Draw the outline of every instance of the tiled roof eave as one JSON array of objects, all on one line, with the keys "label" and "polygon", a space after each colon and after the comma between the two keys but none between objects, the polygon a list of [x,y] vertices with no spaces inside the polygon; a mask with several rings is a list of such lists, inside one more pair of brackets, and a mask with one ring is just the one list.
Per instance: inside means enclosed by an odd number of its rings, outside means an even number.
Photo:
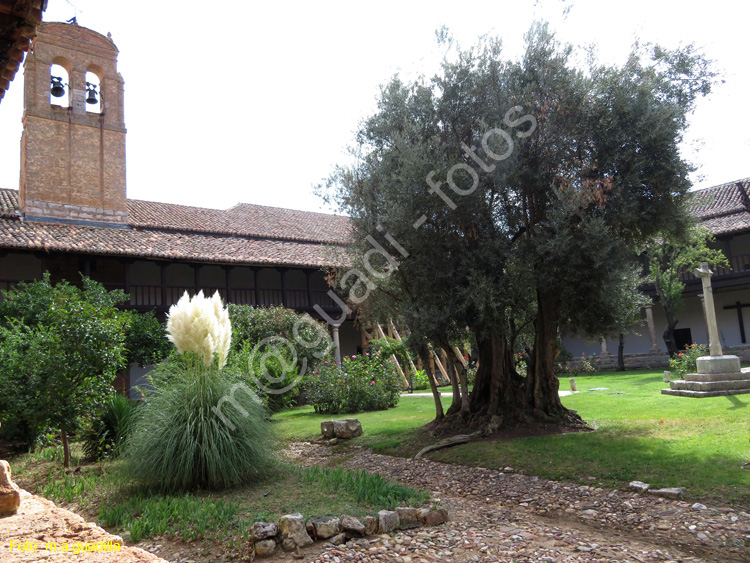
[{"label": "tiled roof eave", "polygon": [[183,234],[165,231],[114,228],[21,221],[16,218],[1,218],[0,223],[0,248],[48,252],[81,253],[106,256],[118,256],[158,260],[229,265],[246,265],[311,268],[340,265],[341,249],[329,245],[237,237],[223,237],[201,234]]},{"label": "tiled roof eave", "polygon": [[214,235],[223,237],[234,238],[242,238],[262,240],[273,240],[289,242],[295,242],[303,244],[323,244],[339,246],[345,246],[347,245],[339,240],[333,239],[293,237],[274,236],[270,237],[264,235],[260,232],[246,232],[223,230],[204,230],[196,228],[177,228],[166,226],[156,226],[149,224],[141,224],[130,220],[127,225],[135,229],[155,231],[168,231],[177,233]]}]

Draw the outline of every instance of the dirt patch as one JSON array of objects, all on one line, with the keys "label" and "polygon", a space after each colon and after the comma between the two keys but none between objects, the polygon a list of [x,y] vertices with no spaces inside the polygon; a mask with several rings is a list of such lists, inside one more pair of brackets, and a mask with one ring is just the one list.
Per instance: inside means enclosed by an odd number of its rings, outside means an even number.
[{"label": "dirt patch", "polygon": [[77,562],[95,562],[109,561],[121,563],[165,563],[164,560],[138,548],[125,546],[122,538],[108,533],[100,527],[86,521],[79,515],[58,507],[48,500],[32,495],[24,490],[22,494],[21,505],[17,513],[0,519],[0,560],[11,562],[32,562],[36,561],[55,562],[70,562],[74,557]]}]

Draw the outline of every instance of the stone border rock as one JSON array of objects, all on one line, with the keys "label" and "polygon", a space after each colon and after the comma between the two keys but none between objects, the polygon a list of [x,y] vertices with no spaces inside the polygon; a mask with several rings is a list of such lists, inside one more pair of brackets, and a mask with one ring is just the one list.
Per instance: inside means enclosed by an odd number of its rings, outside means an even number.
[{"label": "stone border rock", "polygon": [[306,547],[317,541],[326,541],[335,546],[343,544],[351,539],[383,534],[425,526],[437,526],[447,521],[448,515],[444,509],[426,508],[398,507],[394,510],[380,510],[376,516],[367,516],[362,519],[348,515],[343,515],[339,518],[333,517],[316,518],[307,523],[301,513],[295,513],[282,516],[277,523],[255,522],[253,526],[253,540],[256,557],[269,557],[275,554],[278,548],[288,552],[294,552],[292,557],[301,558],[300,548]]}]

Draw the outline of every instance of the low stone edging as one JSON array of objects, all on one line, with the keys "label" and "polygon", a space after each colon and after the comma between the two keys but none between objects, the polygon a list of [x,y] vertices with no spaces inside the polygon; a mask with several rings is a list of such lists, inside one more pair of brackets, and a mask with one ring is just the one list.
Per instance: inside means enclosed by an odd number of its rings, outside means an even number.
[{"label": "low stone edging", "polygon": [[268,557],[274,554],[279,546],[285,551],[294,551],[298,553],[300,548],[310,546],[316,541],[328,540],[332,545],[340,545],[353,538],[358,538],[425,526],[436,526],[447,521],[447,512],[443,509],[397,507],[394,511],[384,510],[379,511],[377,516],[366,516],[364,520],[344,514],[340,518],[332,517],[316,518],[306,524],[302,514],[296,513],[282,516],[277,523],[255,522],[253,526],[253,538],[255,555],[259,557]]},{"label": "low stone edging", "polygon": [[[665,352],[660,351],[640,354],[624,354],[624,362],[626,370],[641,369],[669,369],[669,355]],[[616,371],[618,367],[617,353],[610,353],[601,355],[597,354],[596,357],[599,361],[597,366],[599,371]],[[731,347],[723,346],[724,354],[739,356],[742,362],[750,362],[750,346],[737,346]],[[579,371],[579,375],[587,375],[580,369],[581,365],[580,358],[574,358],[560,365],[568,367],[573,367]]]}]

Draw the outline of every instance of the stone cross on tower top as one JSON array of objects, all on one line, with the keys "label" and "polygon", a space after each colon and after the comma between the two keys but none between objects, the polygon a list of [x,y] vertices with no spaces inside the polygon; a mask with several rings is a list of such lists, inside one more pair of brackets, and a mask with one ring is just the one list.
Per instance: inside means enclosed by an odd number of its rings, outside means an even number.
[{"label": "stone cross on tower top", "polygon": [[709,352],[711,356],[722,356],[723,353],[719,339],[711,282],[711,277],[713,273],[710,269],[707,262],[702,262],[700,268],[695,270],[696,275],[701,278],[704,298],[705,313],[708,326],[709,342]]}]

